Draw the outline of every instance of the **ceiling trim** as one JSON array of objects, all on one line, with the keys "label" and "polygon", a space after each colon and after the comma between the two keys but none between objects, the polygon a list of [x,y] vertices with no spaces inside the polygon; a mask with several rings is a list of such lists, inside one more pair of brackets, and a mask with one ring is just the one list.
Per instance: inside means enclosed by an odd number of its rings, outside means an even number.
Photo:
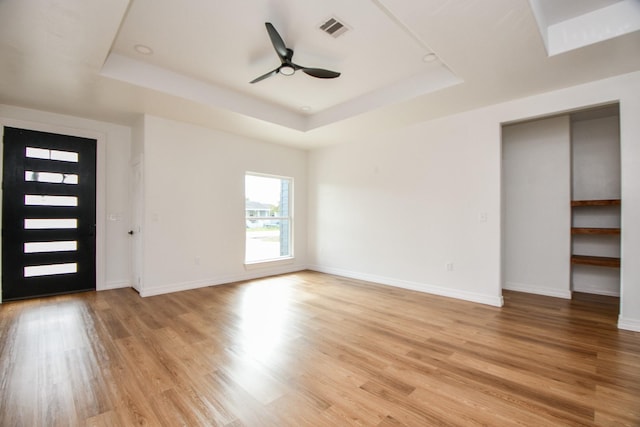
[{"label": "ceiling trim", "polygon": [[221,108],[301,132],[306,132],[325,126],[389,105],[404,101],[458,84],[463,83],[462,79],[454,75],[445,64],[439,62],[430,67],[427,71],[314,114],[301,114],[216,85],[115,53],[110,53],[100,72],[101,76],[121,81],[141,87],[164,93],[212,107]]},{"label": "ceiling trim", "polygon": [[175,96],[213,107],[222,108],[299,131],[306,131],[306,121],[304,117],[272,104],[258,100],[240,93],[175,72],[114,53],[110,53],[99,75]]},{"label": "ceiling trim", "polygon": [[386,106],[398,103],[459,84],[465,81],[454,75],[443,63],[425,73],[421,73],[370,93],[361,96],[342,104],[317,113],[309,117],[309,130],[331,124],[347,118],[362,114]]}]

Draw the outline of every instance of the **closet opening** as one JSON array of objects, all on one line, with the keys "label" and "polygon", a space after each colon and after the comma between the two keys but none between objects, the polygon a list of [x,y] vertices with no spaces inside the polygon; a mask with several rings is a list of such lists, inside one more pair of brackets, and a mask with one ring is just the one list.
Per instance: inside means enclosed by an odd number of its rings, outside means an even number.
[{"label": "closet opening", "polygon": [[580,110],[538,119],[507,124],[502,126],[502,289],[567,299],[595,301],[601,299],[604,306],[615,305],[619,312],[621,250],[621,192],[620,125],[619,104],[614,104]]}]

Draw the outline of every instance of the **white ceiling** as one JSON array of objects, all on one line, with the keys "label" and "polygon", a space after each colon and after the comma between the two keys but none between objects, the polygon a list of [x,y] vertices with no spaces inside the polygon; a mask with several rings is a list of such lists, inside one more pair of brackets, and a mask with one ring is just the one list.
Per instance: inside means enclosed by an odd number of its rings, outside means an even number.
[{"label": "white ceiling", "polygon": [[[250,0],[233,2],[218,0],[28,0],[0,0],[0,102],[130,125],[141,112],[216,128],[267,141],[307,148],[339,142],[436,117],[640,69],[640,32],[634,32],[549,57],[536,18],[542,15],[549,26],[623,1],[634,4],[640,0],[528,0],[325,0],[319,3],[300,0]],[[290,77],[278,75],[251,85],[248,81],[280,65],[263,24],[272,22],[288,46],[294,50],[294,62],[305,66],[331,69],[343,73],[338,79],[316,79],[300,72]],[[340,17],[351,29],[335,39],[316,28],[330,16]],[[153,48],[153,55],[142,55],[133,48],[137,43]],[[426,63],[422,58],[432,51],[438,60]]]}]

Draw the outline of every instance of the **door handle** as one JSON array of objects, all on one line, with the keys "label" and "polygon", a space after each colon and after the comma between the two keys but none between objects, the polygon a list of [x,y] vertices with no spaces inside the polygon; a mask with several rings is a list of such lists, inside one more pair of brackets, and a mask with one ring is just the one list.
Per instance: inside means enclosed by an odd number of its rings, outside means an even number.
[{"label": "door handle", "polygon": [[133,235],[134,233],[134,231],[133,230],[129,230],[128,233],[129,235]]}]

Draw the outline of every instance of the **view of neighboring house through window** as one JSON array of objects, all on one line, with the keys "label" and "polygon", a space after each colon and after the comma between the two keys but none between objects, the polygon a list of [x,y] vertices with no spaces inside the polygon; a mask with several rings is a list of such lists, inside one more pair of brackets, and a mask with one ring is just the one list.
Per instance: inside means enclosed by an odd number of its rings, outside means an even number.
[{"label": "view of neighboring house through window", "polygon": [[291,216],[292,194],[292,179],[290,178],[246,173],[245,178],[245,205],[246,239],[245,262],[252,263],[292,257],[291,236],[292,220]]}]

